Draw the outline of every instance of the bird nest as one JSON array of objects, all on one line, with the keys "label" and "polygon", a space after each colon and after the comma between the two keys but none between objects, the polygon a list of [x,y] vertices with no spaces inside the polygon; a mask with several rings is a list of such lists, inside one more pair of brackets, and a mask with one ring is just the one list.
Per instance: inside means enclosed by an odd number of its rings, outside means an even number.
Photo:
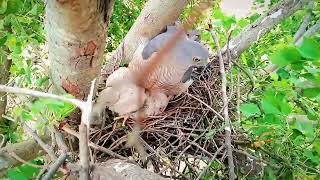
[{"label": "bird nest", "polygon": [[[117,154],[140,163],[140,165],[164,176],[193,179],[203,173],[209,168],[208,164],[215,162],[224,167],[223,163],[226,157],[226,149],[224,148],[225,134],[224,130],[225,124],[222,115],[223,104],[222,99],[220,69],[217,61],[212,61],[206,68],[198,69],[193,74],[194,83],[189,87],[188,92],[181,95],[171,101],[163,113],[154,117],[150,117],[144,121],[144,127],[140,135],[143,144],[148,154],[148,163],[142,163],[137,152],[134,148],[126,148],[127,134],[132,131],[134,120],[127,120],[124,126],[121,121],[114,120],[115,115],[111,111],[106,110],[106,118],[103,124],[94,127],[90,137],[93,142],[110,150]],[[236,102],[234,96],[234,85],[228,88],[229,94],[229,114],[231,119],[235,119],[236,115]],[[234,132],[232,138],[232,142],[243,141],[244,137]],[[111,156],[104,153],[95,152],[96,159],[104,159]]]}]

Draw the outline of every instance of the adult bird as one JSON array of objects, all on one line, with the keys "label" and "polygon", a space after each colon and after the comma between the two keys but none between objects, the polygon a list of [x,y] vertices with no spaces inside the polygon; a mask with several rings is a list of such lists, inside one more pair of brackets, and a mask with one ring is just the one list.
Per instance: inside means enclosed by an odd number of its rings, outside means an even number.
[{"label": "adult bird", "polygon": [[[158,66],[148,76],[143,78],[142,86],[144,88],[148,91],[159,91],[164,93],[168,96],[178,95],[187,90],[187,89],[191,84],[193,80],[191,78],[192,71],[194,67],[204,66],[208,64],[209,52],[207,48],[206,48],[200,43],[188,38],[187,34],[183,34],[181,38],[178,41],[174,48],[167,52],[164,58]],[[138,74],[142,71],[146,70],[150,62],[157,53],[168,41],[176,32],[178,27],[181,24],[177,24],[174,26],[168,26],[167,31],[155,37],[145,44],[143,44],[139,47],[134,55],[132,60],[129,64],[128,68],[132,74]]]},{"label": "adult bird", "polygon": [[[183,34],[181,39],[177,43],[174,48],[167,52],[163,59],[153,71],[147,77],[143,77],[143,82],[137,82],[138,77],[142,71],[145,71],[151,61],[157,53],[176,32],[178,29],[180,24],[175,23],[175,26],[168,26],[167,31],[156,36],[148,42],[147,41],[138,47],[133,56],[133,58],[130,62],[128,68],[120,68],[111,75],[108,78],[106,85],[107,88],[102,92],[97,101],[101,106],[108,106],[110,110],[116,112],[126,120],[129,116],[136,117],[138,113],[143,112],[144,116],[149,116],[156,115],[164,110],[172,96],[178,95],[186,91],[193,81],[191,78],[192,71],[194,67],[204,66],[208,63],[209,51],[200,43],[188,38],[187,34]],[[106,99],[110,97],[110,101]]]}]

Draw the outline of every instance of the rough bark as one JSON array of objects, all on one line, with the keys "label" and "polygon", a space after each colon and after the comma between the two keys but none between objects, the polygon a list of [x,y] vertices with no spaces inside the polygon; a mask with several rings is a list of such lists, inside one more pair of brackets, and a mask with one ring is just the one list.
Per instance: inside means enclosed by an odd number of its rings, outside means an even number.
[{"label": "rough bark", "polygon": [[[11,60],[7,59],[7,56],[3,53],[0,52],[0,84],[5,84],[8,82],[9,78],[9,70],[11,66]],[[6,93],[0,92],[0,124],[3,124],[5,120],[3,117],[2,119],[2,115],[4,115],[6,111],[7,102],[7,98]],[[0,50],[1,52],[2,50],[2,49]],[[1,130],[0,133],[2,133]]]},{"label": "rough bark", "polygon": [[[7,145],[6,147],[0,149],[0,176],[3,176],[9,168],[15,167],[22,164],[22,162],[16,159],[10,155],[13,151],[16,155],[26,161],[29,161],[44,153],[44,151],[40,151],[43,149],[33,140],[27,140],[29,141],[24,141],[19,143]],[[42,140],[48,143],[51,139],[48,137],[42,137]]]},{"label": "rough bark", "polygon": [[112,11],[114,0],[96,0],[92,1],[88,0],[50,0],[46,2],[46,28],[49,52],[50,70],[50,76],[54,86],[54,91],[58,93],[69,93],[80,99],[84,99],[88,93],[90,88],[90,82],[97,77],[101,69],[102,57],[104,52],[106,41],[106,30]]},{"label": "rough bark", "polygon": [[303,7],[308,1],[309,0],[284,0],[275,5],[274,7],[258,20],[254,23],[249,26],[244,30],[235,38],[231,40],[229,45],[231,52],[232,57],[236,58],[238,57],[251,45],[277,25],[286,18],[290,16]]},{"label": "rough bark", "polygon": [[152,38],[161,32],[167,25],[172,24],[176,21],[183,10],[190,0],[149,0],[145,5],[139,16],[122,42],[112,56],[112,57],[107,60],[107,63],[104,67],[103,72],[108,74],[118,67],[121,63],[125,63],[130,62],[132,56],[136,49],[144,40]]},{"label": "rough bark", "polygon": [[154,173],[150,172],[135,165],[122,160],[113,159],[97,165],[92,172],[94,180],[98,179],[103,180],[154,180],[163,180],[167,179],[160,176]]}]

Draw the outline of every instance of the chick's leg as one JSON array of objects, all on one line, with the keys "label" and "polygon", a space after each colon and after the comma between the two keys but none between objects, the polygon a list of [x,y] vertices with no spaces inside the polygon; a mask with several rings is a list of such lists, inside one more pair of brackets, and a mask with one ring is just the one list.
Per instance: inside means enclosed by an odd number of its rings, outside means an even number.
[{"label": "chick's leg", "polygon": [[113,120],[116,120],[123,119],[122,126],[125,126],[126,121],[129,119],[129,115],[127,114],[123,115],[113,118],[115,119]]}]

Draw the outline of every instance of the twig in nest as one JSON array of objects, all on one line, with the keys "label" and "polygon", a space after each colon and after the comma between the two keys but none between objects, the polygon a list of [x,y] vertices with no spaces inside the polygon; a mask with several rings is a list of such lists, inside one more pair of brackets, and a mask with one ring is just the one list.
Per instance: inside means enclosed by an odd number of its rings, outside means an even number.
[{"label": "twig in nest", "polygon": [[51,180],[55,173],[59,168],[65,161],[67,157],[67,153],[65,152],[63,153],[62,153],[56,161],[50,166],[48,171],[46,175],[41,179],[43,180]]},{"label": "twig in nest", "polygon": [[222,120],[224,120],[224,118],[216,111],[206,103],[200,99],[192,95],[193,94],[186,93],[187,95],[193,98],[198,101],[202,104],[208,108],[214,113]]},{"label": "twig in nest", "polygon": [[211,165],[216,159],[216,157],[225,146],[223,144],[219,149],[218,148],[216,152],[213,156],[212,159],[204,169],[199,175],[196,180],[202,179],[200,178],[204,175]]},{"label": "twig in nest", "polygon": [[157,156],[161,159],[164,161],[162,162],[161,163],[168,167],[172,170],[179,174],[179,175],[185,179],[190,179],[187,177],[183,174],[177,170],[172,166],[171,165],[166,163],[165,160],[163,160],[163,158],[159,155],[160,154],[153,149],[153,148],[148,145],[148,143],[147,143],[142,139],[140,137],[141,142],[143,142],[143,143],[147,148],[148,149]]},{"label": "twig in nest", "polygon": [[[131,161],[127,158],[120,155],[108,149],[101,146],[94,144],[96,143],[90,142],[89,141],[89,146],[92,147],[92,148],[105,153],[113,157],[118,158],[122,160],[126,160],[131,162],[133,161]],[[78,138],[79,140],[79,134],[73,130],[69,128],[66,127],[62,127],[62,131],[63,130],[69,134],[74,136]]]},{"label": "twig in nest", "polygon": [[225,128],[225,132],[226,136],[225,139],[225,143],[227,147],[228,162],[229,170],[229,179],[234,180],[236,177],[234,170],[234,165],[232,152],[231,137],[231,122],[229,116],[228,110],[228,106],[227,87],[227,82],[225,70],[224,63],[221,51],[219,44],[219,39],[213,29],[211,32],[211,34],[213,39],[214,39],[217,49],[217,51],[219,59],[220,70],[222,82],[222,86],[221,88],[222,94],[222,98],[224,106],[223,113],[226,126]]},{"label": "twig in nest", "polygon": [[47,152],[50,157],[52,161],[56,160],[57,158],[51,146],[50,146],[42,141],[40,137],[34,132],[33,131],[30,127],[25,124],[27,123],[25,123],[21,120],[19,121],[23,123],[23,127],[30,136],[32,136],[32,137],[43,149],[44,150]]}]

